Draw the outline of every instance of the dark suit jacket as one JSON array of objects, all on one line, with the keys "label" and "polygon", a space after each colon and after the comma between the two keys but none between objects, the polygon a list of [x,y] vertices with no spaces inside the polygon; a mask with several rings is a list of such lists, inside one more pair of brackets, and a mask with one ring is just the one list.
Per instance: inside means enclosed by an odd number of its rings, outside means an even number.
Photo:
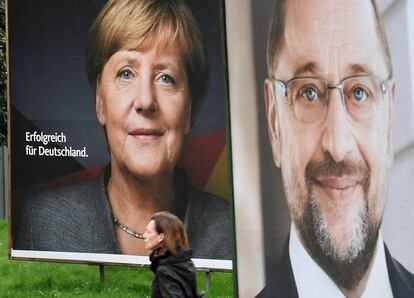
[{"label": "dark suit jacket", "polygon": [[[79,252],[117,254],[120,253],[113,225],[111,209],[106,192],[106,186],[109,175],[107,170],[94,180],[52,190],[38,194],[25,200],[20,213],[13,244],[13,249],[28,250]],[[189,241],[195,258],[224,259],[231,259],[229,208],[226,201],[208,193],[196,190],[188,184],[184,174],[178,170],[175,176],[177,207],[174,211],[182,220],[188,233]]]},{"label": "dark suit jacket", "polygon": [[[297,298],[298,294],[289,255],[289,241],[287,241],[277,272],[274,275],[264,288],[256,297],[264,298],[265,297],[270,297]],[[384,243],[388,273],[394,298],[399,298],[414,297],[414,275],[405,269],[399,262],[392,258],[385,244]]]},{"label": "dark suit jacket", "polygon": [[151,294],[151,298],[162,298],[166,297],[175,298],[193,298],[197,297],[196,270],[191,259],[191,250],[186,251],[181,247],[177,247],[177,255],[175,256],[168,252],[164,255],[160,256],[155,256],[156,252],[155,250],[150,256],[151,264],[150,268],[155,274],[152,284]]}]

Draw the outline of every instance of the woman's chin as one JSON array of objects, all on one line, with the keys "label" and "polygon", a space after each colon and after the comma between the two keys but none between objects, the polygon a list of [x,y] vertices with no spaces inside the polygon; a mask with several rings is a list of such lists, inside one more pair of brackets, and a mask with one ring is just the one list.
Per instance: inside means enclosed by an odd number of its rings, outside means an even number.
[{"label": "woman's chin", "polygon": [[158,165],[154,163],[152,164],[143,164],[141,163],[137,164],[133,164],[127,167],[128,172],[133,176],[140,179],[145,180],[155,180],[166,176],[166,174],[172,172],[171,167],[163,165]]}]

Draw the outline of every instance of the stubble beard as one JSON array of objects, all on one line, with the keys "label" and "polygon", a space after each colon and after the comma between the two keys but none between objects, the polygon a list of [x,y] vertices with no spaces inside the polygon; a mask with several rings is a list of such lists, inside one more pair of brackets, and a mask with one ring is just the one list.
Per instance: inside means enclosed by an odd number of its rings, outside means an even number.
[{"label": "stubble beard", "polygon": [[[312,257],[319,265],[335,282],[338,286],[347,289],[354,289],[363,277],[370,265],[375,249],[382,217],[378,218],[375,212],[376,208],[370,208],[369,202],[375,203],[385,192],[381,189],[377,190],[370,199],[368,195],[370,187],[370,173],[365,163],[360,162],[346,161],[335,163],[330,155],[326,154],[322,162],[310,162],[305,168],[305,185],[301,185],[296,177],[300,177],[290,169],[288,178],[284,176],[285,189],[287,190],[289,207],[295,225],[303,244]],[[352,226],[345,231],[339,230],[331,227],[321,210],[312,189],[315,184],[315,177],[322,176],[341,176],[346,174],[361,177],[361,183],[363,190],[363,199],[358,202],[353,202],[349,205],[337,205],[333,203],[328,211],[339,220],[347,216],[352,212],[353,217]]]}]

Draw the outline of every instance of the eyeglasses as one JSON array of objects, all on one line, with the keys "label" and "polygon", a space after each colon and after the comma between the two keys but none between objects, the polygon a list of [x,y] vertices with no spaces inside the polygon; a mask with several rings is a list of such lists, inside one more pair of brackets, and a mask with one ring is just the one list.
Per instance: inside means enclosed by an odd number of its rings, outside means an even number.
[{"label": "eyeglasses", "polygon": [[271,78],[277,88],[282,91],[287,98],[289,104],[293,110],[296,119],[304,123],[315,123],[324,119],[327,109],[329,99],[328,94],[330,89],[339,89],[341,96],[342,102],[346,107],[347,112],[352,119],[361,123],[369,121],[375,113],[378,103],[382,101],[384,96],[388,91],[390,86],[391,78],[382,81],[376,77],[371,75],[356,75],[345,78],[336,85],[330,85],[325,79],[314,77],[296,77],[291,79],[286,82],[275,78]]}]

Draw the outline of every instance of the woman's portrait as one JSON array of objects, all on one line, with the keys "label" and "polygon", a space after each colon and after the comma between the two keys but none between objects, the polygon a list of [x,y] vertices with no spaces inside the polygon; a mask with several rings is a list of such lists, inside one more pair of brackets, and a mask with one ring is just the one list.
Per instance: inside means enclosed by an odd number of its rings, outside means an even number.
[{"label": "woman's portrait", "polygon": [[[220,174],[227,174],[227,164],[222,156],[225,152],[225,120],[216,121],[218,116],[211,116],[211,122],[206,121],[216,105],[206,103],[207,112],[204,108],[205,99],[222,91],[218,100],[222,106],[218,111],[224,115],[224,83],[211,85],[210,78],[218,68],[224,78],[224,67],[217,66],[210,59],[225,53],[206,45],[206,40],[211,39],[205,25],[201,26],[197,17],[203,14],[199,7],[180,0],[111,0],[104,3],[92,20],[84,40],[84,67],[89,85],[93,113],[103,138],[96,146],[105,151],[106,159],[98,166],[86,166],[80,171],[66,169],[67,173],[54,174],[54,183],[49,179],[19,182],[24,170],[30,172],[31,163],[35,163],[36,170],[42,173],[53,167],[55,161],[59,165],[71,155],[77,160],[93,158],[95,144],[86,145],[83,150],[78,150],[82,140],[67,151],[57,140],[58,130],[47,125],[36,130],[15,120],[13,139],[16,149],[23,147],[26,159],[32,161],[22,166],[16,158],[12,160],[16,175],[12,176],[13,206],[13,249],[23,250],[76,252],[137,255],[142,256],[149,255],[147,223],[157,221],[152,215],[165,209],[182,222],[188,243],[177,250],[192,248],[192,257],[212,259],[231,259],[230,218],[229,201],[221,197],[221,192],[210,193],[208,188]],[[62,133],[61,142],[68,142],[72,134],[85,139],[97,137],[84,131],[90,124],[83,127],[78,124]],[[216,139],[204,137],[221,121],[222,146],[211,144],[213,157],[209,156],[208,144]],[[210,167],[192,161],[188,156],[195,155],[199,147]],[[39,135],[56,149],[48,151],[35,146]],[[203,173],[203,183],[197,183],[198,166]],[[65,80],[65,72],[56,73],[55,81]],[[20,65],[11,56],[11,81],[13,82],[13,65]],[[212,33],[220,35],[220,17]],[[24,113],[16,103],[14,107],[21,118]],[[42,168],[42,159],[48,159],[46,168]],[[25,136],[24,143],[20,138],[22,130]],[[226,170],[219,170],[219,165],[225,165]],[[218,179],[229,181],[227,176]],[[11,45],[14,40],[11,31]],[[221,46],[220,38],[215,40]],[[73,124],[65,119],[68,126]],[[204,118],[204,123],[196,124]]]}]

